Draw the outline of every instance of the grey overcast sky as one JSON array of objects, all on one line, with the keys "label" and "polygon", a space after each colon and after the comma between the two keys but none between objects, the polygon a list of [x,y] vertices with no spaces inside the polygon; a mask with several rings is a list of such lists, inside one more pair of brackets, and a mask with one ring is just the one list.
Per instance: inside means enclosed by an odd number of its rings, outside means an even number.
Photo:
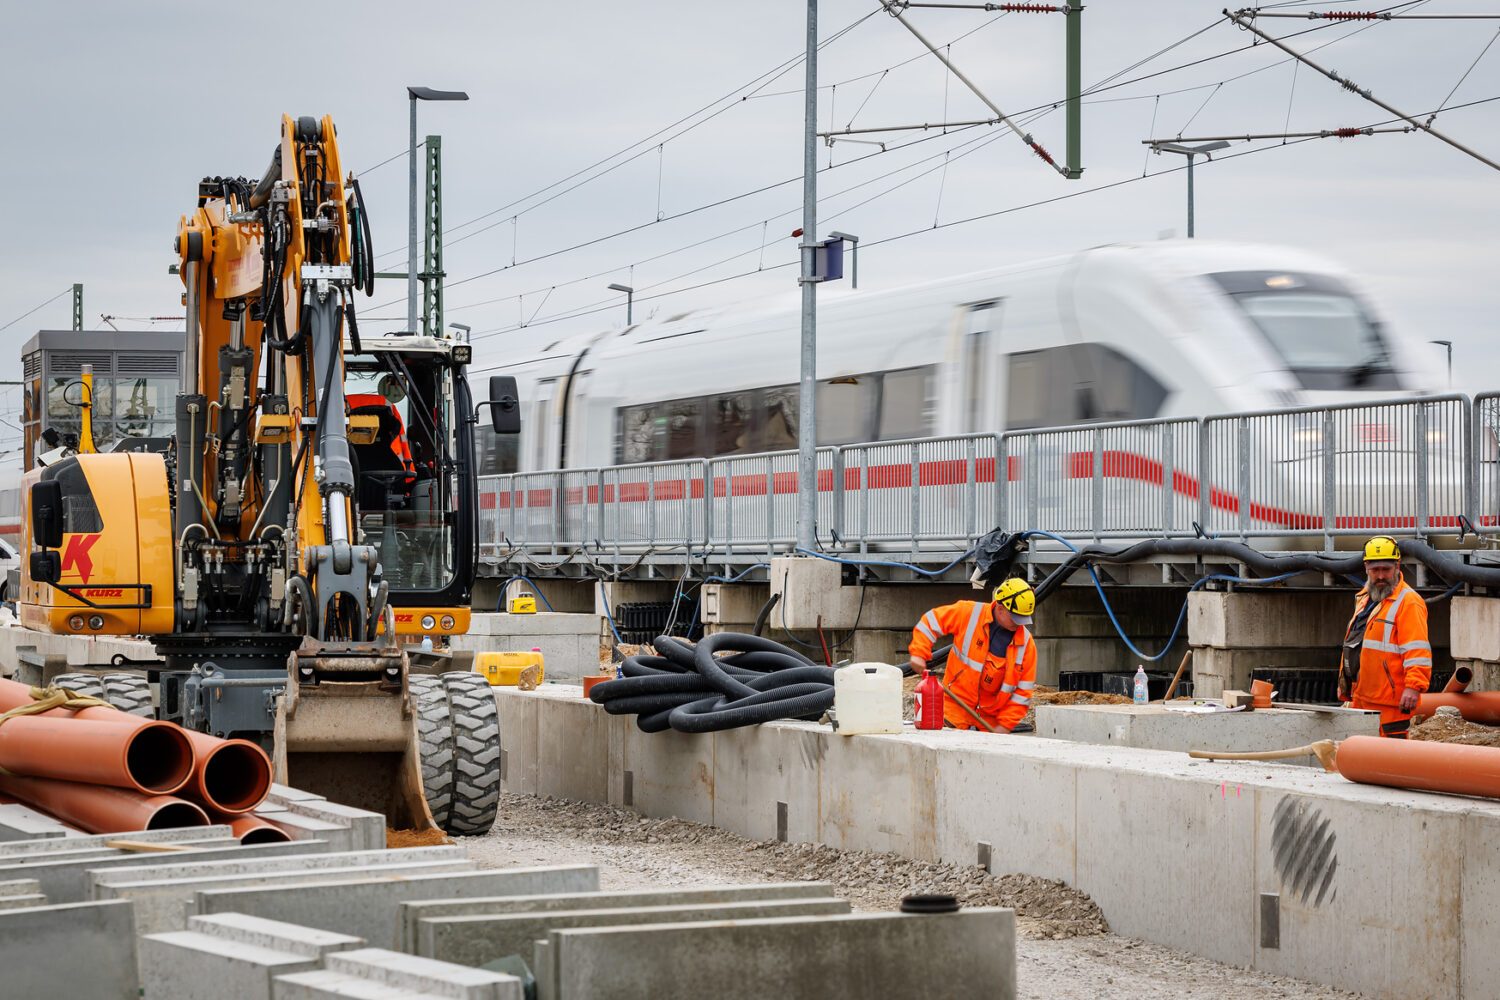
[{"label": "grey overcast sky", "polygon": [[[82,281],[88,330],[181,313],[170,241],[204,174],[260,174],[278,137],[280,114],[334,116],[345,165],[361,174],[383,268],[405,265],[407,84],[469,91],[468,104],[422,105],[419,131],[443,136],[449,320],[472,325],[482,362],[536,349],[567,333],[624,322],[613,281],[638,287],[637,313],[795,293],[792,229],[799,225],[805,4],[799,0],[524,3],[263,2],[234,8],[163,0],[29,4],[12,1],[0,47],[8,150],[0,164],[0,324]],[[893,133],[881,147],[843,143],[819,151],[822,226],[862,236],[861,287],[874,288],[1116,242],[1185,234],[1182,158],[1145,154],[1142,138],[1315,130],[1386,123],[1391,116],[1227,23],[1218,0],[1095,0],[1084,15],[1083,84],[1113,81],[1085,102],[1083,180],[1066,182],[999,128]],[[1423,339],[1454,340],[1457,389],[1500,388],[1500,365],[1491,349],[1500,295],[1496,171],[1423,133],[1240,145],[1197,173],[1198,236],[1285,244],[1326,253],[1364,274],[1390,319]],[[1262,26],[1402,110],[1422,117],[1448,103],[1434,126],[1500,160],[1500,43],[1487,51],[1500,21],[1398,20],[1372,23],[1278,18]],[[871,0],[822,0],[820,128],[985,119],[989,112]],[[913,9],[907,16],[1060,160],[1064,152],[1064,25],[1061,16]],[[34,330],[68,325],[66,295],[0,333],[0,357],[13,358]],[[373,329],[402,326],[404,285],[382,281],[361,312]],[[1500,12],[1500,1],[1428,0],[1394,9],[1421,13]],[[1273,6],[1287,11],[1372,9],[1329,0]],[[14,421],[19,396],[0,392],[0,417]],[[992,214],[1064,195],[1072,198],[1004,214]],[[553,185],[624,149],[604,166]]]}]

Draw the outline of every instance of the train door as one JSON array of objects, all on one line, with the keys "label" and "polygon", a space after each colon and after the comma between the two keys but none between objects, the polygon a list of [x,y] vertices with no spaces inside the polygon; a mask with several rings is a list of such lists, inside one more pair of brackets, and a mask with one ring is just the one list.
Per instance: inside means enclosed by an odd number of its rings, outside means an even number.
[{"label": "train door", "polygon": [[1001,351],[999,333],[1003,302],[999,299],[960,306],[949,354],[950,370],[939,421],[944,433],[972,433],[1002,430],[1003,386],[999,372]]},{"label": "train door", "polygon": [[535,398],[530,422],[523,421],[523,428],[528,422],[533,431],[526,468],[537,471],[553,470],[558,466],[558,446],[556,438],[557,423],[552,412],[557,379],[553,378],[537,380]]}]

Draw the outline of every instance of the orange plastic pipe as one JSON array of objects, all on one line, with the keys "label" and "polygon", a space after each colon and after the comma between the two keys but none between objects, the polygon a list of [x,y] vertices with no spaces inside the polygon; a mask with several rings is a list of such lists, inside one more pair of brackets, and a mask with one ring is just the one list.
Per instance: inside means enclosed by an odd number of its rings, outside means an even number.
[{"label": "orange plastic pipe", "polygon": [[[108,722],[120,725],[131,725],[137,728],[152,724],[155,720],[106,707],[97,706],[74,711],[55,709],[40,713],[38,717],[74,718],[91,721]],[[0,713],[33,703],[30,686],[7,680],[0,680]]]},{"label": "orange plastic pipe", "polygon": [[1352,736],[1339,743],[1335,763],[1339,772],[1350,781],[1394,787],[1500,798],[1500,748],[1365,736]]},{"label": "orange plastic pipe", "polygon": [[1439,707],[1451,706],[1458,708],[1462,717],[1469,721],[1491,724],[1500,724],[1500,692],[1471,692],[1467,693],[1428,693],[1420,696],[1416,714],[1432,716]]},{"label": "orange plastic pipe", "polygon": [[239,838],[241,845],[288,842],[292,839],[285,831],[256,816],[250,815],[241,815],[231,820],[229,824],[234,835]]},{"label": "orange plastic pipe", "polygon": [[49,779],[0,774],[0,791],[91,833],[117,833],[210,825],[206,813],[195,804],[174,796],[148,795],[125,789]]},{"label": "orange plastic pipe", "polygon": [[1467,666],[1456,666],[1451,677],[1443,689],[1441,693],[1463,693],[1472,680],[1472,669]]},{"label": "orange plastic pipe", "polygon": [[0,766],[16,774],[133,789],[145,793],[169,794],[182,788],[193,774],[194,750],[180,728],[165,722],[151,722],[137,729],[99,721],[38,715],[13,717],[0,726]]},{"label": "orange plastic pipe", "polygon": [[241,739],[226,740],[188,730],[183,730],[194,751],[195,761],[192,778],[188,786],[189,793],[204,804],[222,813],[239,814],[251,811],[260,805],[268,795],[272,781],[272,765],[266,753],[257,744]]}]

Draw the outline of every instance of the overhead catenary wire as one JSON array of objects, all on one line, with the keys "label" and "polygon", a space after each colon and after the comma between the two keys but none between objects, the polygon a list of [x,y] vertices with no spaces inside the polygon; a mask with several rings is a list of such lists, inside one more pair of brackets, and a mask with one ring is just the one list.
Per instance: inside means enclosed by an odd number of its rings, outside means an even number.
[{"label": "overhead catenary wire", "polygon": [[28,310],[0,327],[0,331],[4,331],[24,319],[32,315],[41,309],[66,295],[70,294],[73,290],[71,285],[65,289],[36,306]]}]

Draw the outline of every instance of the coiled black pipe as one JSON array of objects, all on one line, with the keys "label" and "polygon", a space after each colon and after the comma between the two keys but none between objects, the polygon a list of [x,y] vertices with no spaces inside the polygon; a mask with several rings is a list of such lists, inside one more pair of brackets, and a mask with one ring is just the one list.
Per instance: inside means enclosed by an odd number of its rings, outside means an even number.
[{"label": "coiled black pipe", "polygon": [[833,704],[833,669],[817,665],[798,652],[764,637],[735,633],[717,633],[695,644],[670,636],[658,636],[654,643],[659,655],[639,654],[627,658],[621,665],[622,677],[596,685],[589,696],[613,715],[637,715],[637,725],[643,732],[660,732],[669,728],[684,733],[707,733],[782,719],[818,720]]}]

